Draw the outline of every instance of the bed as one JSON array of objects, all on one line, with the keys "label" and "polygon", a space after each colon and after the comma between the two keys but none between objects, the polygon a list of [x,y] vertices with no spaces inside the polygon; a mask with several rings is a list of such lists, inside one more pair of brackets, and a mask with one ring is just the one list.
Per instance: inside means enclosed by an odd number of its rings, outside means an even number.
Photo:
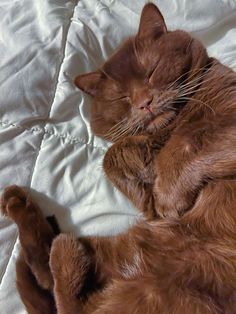
[{"label": "bed", "polygon": [[[135,33],[137,29],[141,9],[147,1],[143,0],[134,1],[128,0],[46,0],[42,1],[22,0],[0,0],[0,49],[1,53],[0,66],[0,192],[6,185],[17,184],[29,188],[33,198],[40,206],[45,216],[55,215],[63,232],[72,232],[78,235],[106,235],[120,232],[142,218],[136,210],[106,179],[102,169],[103,156],[110,144],[94,136],[89,125],[90,99],[73,85],[75,75],[95,69],[108,57],[123,39]],[[181,28],[190,32],[204,42],[210,55],[216,57],[229,66],[236,69],[236,0],[224,0],[186,1],[180,0],[154,0],[164,14],[169,29]],[[0,217],[0,314],[22,314],[26,312],[19,298],[15,285],[15,263],[19,249],[16,225],[4,217]]]}]

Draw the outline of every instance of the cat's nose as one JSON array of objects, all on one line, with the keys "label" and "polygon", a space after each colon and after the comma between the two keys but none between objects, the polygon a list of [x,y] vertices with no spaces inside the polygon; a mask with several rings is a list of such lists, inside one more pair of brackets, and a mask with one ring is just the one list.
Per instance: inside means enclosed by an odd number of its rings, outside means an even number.
[{"label": "cat's nose", "polygon": [[151,96],[148,95],[148,96],[140,98],[140,99],[137,100],[135,104],[137,108],[142,110],[146,110],[150,111],[150,107],[153,99],[153,96],[149,95]]}]

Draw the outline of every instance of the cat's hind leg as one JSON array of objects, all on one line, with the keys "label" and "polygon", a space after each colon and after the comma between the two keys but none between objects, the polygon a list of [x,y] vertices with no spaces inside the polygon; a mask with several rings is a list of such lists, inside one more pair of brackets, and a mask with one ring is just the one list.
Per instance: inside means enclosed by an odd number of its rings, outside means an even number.
[{"label": "cat's hind leg", "polygon": [[27,310],[27,314],[56,314],[56,309],[54,300],[53,296],[49,291],[44,289],[39,286],[27,263],[26,262],[21,252],[16,263],[16,285],[21,298]]},{"label": "cat's hind leg", "polygon": [[87,297],[87,295],[92,287],[93,283],[93,268],[91,259],[82,242],[77,239],[73,235],[67,234],[60,234],[53,242],[50,257],[50,266],[54,280],[54,295],[58,314],[73,314],[82,313],[83,304]]},{"label": "cat's hind leg", "polygon": [[17,225],[19,233],[19,238],[21,246],[22,257],[30,269],[38,284],[44,289],[51,291],[53,288],[53,280],[49,265],[49,256],[51,244],[55,234],[51,226],[43,216],[40,210],[32,201],[29,195],[21,188],[15,185],[6,188],[2,194],[1,203],[1,213],[13,220]]},{"label": "cat's hind leg", "polygon": [[234,314],[235,312],[234,308],[229,309],[227,312],[221,309],[208,298],[203,296],[197,296],[189,294],[185,290],[174,287],[168,292],[161,289],[155,279],[152,281],[148,278],[142,278],[140,277],[136,280],[128,280],[130,281],[119,280],[115,281],[102,291],[100,291],[91,296],[91,297],[85,305],[82,312],[77,312],[84,314],[133,314],[169,314],[173,313],[178,314]]}]

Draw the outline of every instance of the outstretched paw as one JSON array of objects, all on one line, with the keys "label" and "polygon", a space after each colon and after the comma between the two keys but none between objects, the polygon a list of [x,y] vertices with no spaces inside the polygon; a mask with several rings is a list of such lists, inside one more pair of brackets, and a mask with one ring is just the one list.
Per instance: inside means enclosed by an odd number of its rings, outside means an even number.
[{"label": "outstretched paw", "polygon": [[91,264],[89,256],[87,254],[83,244],[72,235],[68,234],[61,234],[56,237],[52,244],[49,263],[54,280],[55,285],[55,289],[59,290],[64,293],[68,294],[72,296],[77,296],[81,292]]},{"label": "outstretched paw", "polygon": [[14,220],[21,210],[25,208],[27,200],[27,198],[26,194],[23,189],[16,185],[12,185],[12,186],[7,187],[3,192],[1,199],[1,213],[4,215],[9,217]]}]

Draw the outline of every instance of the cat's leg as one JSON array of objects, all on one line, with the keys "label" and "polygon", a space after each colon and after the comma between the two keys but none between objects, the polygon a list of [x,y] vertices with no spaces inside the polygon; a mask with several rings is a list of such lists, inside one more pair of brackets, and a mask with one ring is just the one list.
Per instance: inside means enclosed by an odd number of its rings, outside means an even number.
[{"label": "cat's leg", "polygon": [[93,280],[90,275],[93,273],[93,268],[91,263],[92,259],[82,242],[77,239],[73,236],[68,234],[60,234],[53,242],[50,257],[50,266],[54,280],[54,294],[57,310],[57,314],[74,314],[81,313],[84,301],[87,293],[92,288],[90,281],[91,279],[93,285]]},{"label": "cat's leg", "polygon": [[109,314],[113,313],[118,314],[130,314],[134,313],[139,314],[143,314],[147,313],[154,314],[168,314],[172,313],[179,314],[234,314],[235,312],[234,308],[232,308],[227,312],[218,307],[216,303],[207,296],[196,296],[186,289],[181,289],[177,287],[171,287],[168,291],[161,288],[155,278],[144,278],[140,277],[139,279],[126,281],[124,280],[118,280],[112,283],[105,289],[92,295],[79,314]]},{"label": "cat's leg", "polygon": [[130,199],[137,208],[143,212],[148,218],[152,218],[157,215],[154,209],[153,186],[156,175],[153,163],[154,157],[158,152],[160,148],[160,144],[151,137],[147,136],[129,136],[113,144],[104,157],[103,167],[106,174],[109,179],[118,189]]},{"label": "cat's leg", "polygon": [[[179,278],[176,282],[172,279],[171,272],[158,272],[153,274],[145,271],[153,264],[153,260],[148,258],[146,260],[147,255],[141,256],[146,253],[148,240],[154,235],[145,222],[144,222],[139,225],[135,226],[126,233],[114,237],[86,238],[77,240],[69,235],[62,235],[55,239],[52,246],[50,261],[51,268],[54,276],[55,286],[54,292],[57,304],[58,314],[101,314],[120,313],[124,314],[137,313],[144,314],[148,308],[150,313],[174,313],[179,314],[186,313],[197,314],[199,313],[213,314],[227,313],[219,308],[216,301],[210,298],[204,289],[202,293],[194,293],[195,290],[179,284]],[[91,269],[91,261],[89,256],[93,258],[96,262],[95,268],[98,276],[101,272],[110,277],[105,287],[90,294],[87,294],[87,298],[81,298],[81,292],[88,281],[88,275]],[[158,254],[154,262],[160,262]],[[161,252],[161,259],[165,260]],[[230,314],[234,312],[229,311]]]},{"label": "cat's leg", "polygon": [[160,216],[177,216],[181,215],[193,206],[198,195],[202,188],[210,181],[216,179],[220,179],[236,175],[236,148],[235,129],[229,127],[217,133],[217,128],[215,135],[210,124],[195,122],[182,128],[182,133],[173,135],[169,141],[159,153],[156,157],[155,164],[155,168],[159,176],[155,179],[154,189],[156,208]]},{"label": "cat's leg", "polygon": [[[140,239],[147,237],[147,239],[152,236],[150,231],[146,227],[146,222],[141,222],[127,232],[118,236],[108,237],[76,238],[70,235],[60,235],[53,241],[50,258],[50,265],[54,280],[54,294],[57,306],[58,314],[64,314],[83,313],[83,306],[86,302],[98,289],[101,290],[109,284],[114,278],[119,279],[124,278],[128,280],[142,275],[142,268],[145,267],[143,257],[143,253],[142,249],[145,249],[145,242]],[[140,244],[143,248],[138,247]]]},{"label": "cat's leg", "polygon": [[[72,254],[72,262],[70,253],[66,249],[62,254],[62,248],[60,244],[58,251],[59,255],[55,254],[55,261],[52,260],[55,266],[58,262],[64,267],[54,271],[55,284],[55,288],[54,292],[57,303],[58,314],[108,314],[113,313],[132,314],[130,313],[145,314],[148,308],[148,313],[158,314],[169,313],[181,314],[186,313],[196,314],[200,313],[209,314],[219,314],[224,312],[217,309],[217,304],[205,295],[195,296],[192,291],[174,285],[169,288],[159,286],[156,276],[149,275],[148,277],[142,276],[142,268],[136,264],[137,270],[131,262],[129,271],[127,260],[123,271],[123,278],[117,277],[113,280],[111,279],[104,288],[96,291],[88,295],[88,298],[83,299],[79,297],[80,290],[85,279],[83,275],[87,272],[81,271],[81,264],[83,256],[79,260],[80,254],[76,253],[76,255]],[[107,261],[107,256],[103,256],[106,260],[102,260],[103,266],[108,268]],[[114,250],[111,250],[109,260],[114,259]],[[122,255],[122,249],[117,252],[117,258],[120,258],[119,253]],[[122,258],[116,261],[118,264],[122,265]],[[68,262],[69,271],[66,271],[65,266]],[[109,246],[103,249],[109,251]],[[56,290],[57,280],[59,284]],[[102,244],[108,245],[108,242]],[[138,272],[140,267],[140,275]],[[76,257],[76,262],[73,258]],[[234,313],[229,311],[229,314]]]},{"label": "cat's leg", "polygon": [[147,313],[154,314],[160,314],[167,313],[163,311],[163,302],[160,297],[157,293],[157,288],[152,287],[152,282],[149,283],[140,276],[139,280],[116,280],[115,282],[111,282],[103,291],[100,291],[91,296],[87,303],[84,305],[82,314],[109,314],[113,313],[118,314],[130,314],[134,313],[139,314],[143,314]]},{"label": "cat's leg", "polygon": [[56,309],[54,299],[51,293],[47,290],[41,288],[32,273],[30,268],[26,262],[21,252],[17,260],[16,265],[16,281],[17,289],[24,304],[27,310],[27,314],[52,314],[56,313]]},{"label": "cat's leg", "polygon": [[4,190],[1,200],[1,210],[3,214],[13,220],[17,225],[19,233],[19,237],[22,249],[21,252],[24,260],[37,280],[37,283],[44,289],[51,291],[53,288],[53,280],[49,266],[49,254],[52,241],[55,235],[51,226],[43,216],[40,210],[32,201],[28,194],[21,188],[17,186],[10,186]]}]

